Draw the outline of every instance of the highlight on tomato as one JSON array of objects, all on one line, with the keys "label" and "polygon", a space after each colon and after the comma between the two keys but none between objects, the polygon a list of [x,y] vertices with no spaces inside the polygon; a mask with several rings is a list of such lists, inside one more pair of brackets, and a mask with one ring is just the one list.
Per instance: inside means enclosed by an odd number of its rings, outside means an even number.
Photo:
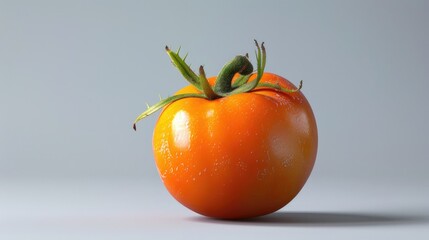
[{"label": "highlight on tomato", "polygon": [[281,76],[271,73],[264,72],[266,61],[266,51],[263,42],[260,46],[256,41],[256,72],[251,64],[247,55],[235,57],[223,67],[217,77],[206,78],[205,70],[201,65],[197,75],[179,54],[166,47],[166,51],[173,64],[190,84],[171,96],[150,107],[136,118],[134,125],[134,130],[138,121],[163,108],[153,131],[153,151],[158,172],[166,188],[173,197],[186,207],[204,216],[223,219],[240,219],[260,216],[274,212],[288,204],[300,191],[309,177],[316,159],[318,140],[316,121],[311,106],[301,91],[302,81],[297,87]]}]

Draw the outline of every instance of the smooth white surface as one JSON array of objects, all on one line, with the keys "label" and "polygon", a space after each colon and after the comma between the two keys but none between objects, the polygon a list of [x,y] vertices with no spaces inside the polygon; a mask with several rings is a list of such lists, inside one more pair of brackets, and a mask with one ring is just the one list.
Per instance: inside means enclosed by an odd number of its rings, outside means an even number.
[{"label": "smooth white surface", "polygon": [[426,239],[429,235],[429,201],[428,186],[421,183],[399,183],[372,181],[363,182],[340,179],[336,180],[310,180],[298,197],[281,211],[267,216],[246,221],[223,221],[206,218],[198,215],[183,207],[170,197],[160,182],[140,180],[94,180],[42,182],[18,181],[3,181],[0,186],[0,239],[144,239],[256,239],[268,237],[275,239],[347,239]]}]

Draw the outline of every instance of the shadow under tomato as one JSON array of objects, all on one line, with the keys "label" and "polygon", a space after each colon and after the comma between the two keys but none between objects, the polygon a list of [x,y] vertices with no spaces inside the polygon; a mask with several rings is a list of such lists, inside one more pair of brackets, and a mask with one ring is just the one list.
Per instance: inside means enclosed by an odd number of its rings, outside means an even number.
[{"label": "shadow under tomato", "polygon": [[366,226],[389,225],[419,224],[429,222],[429,218],[424,216],[410,215],[379,214],[363,213],[345,213],[323,212],[277,212],[272,214],[260,217],[242,220],[225,220],[209,218],[201,216],[189,218],[189,220],[194,221],[221,224],[251,225],[260,226],[325,226]]}]

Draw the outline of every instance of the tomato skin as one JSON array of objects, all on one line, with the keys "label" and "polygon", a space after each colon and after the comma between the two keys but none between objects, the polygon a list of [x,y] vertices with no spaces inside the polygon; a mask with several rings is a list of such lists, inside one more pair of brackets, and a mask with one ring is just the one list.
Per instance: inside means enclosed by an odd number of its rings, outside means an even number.
[{"label": "tomato skin", "polygon": [[[214,100],[209,100],[198,98],[185,98],[172,103],[165,107],[156,124],[153,136],[153,147],[156,164],[162,181],[172,196],[185,206],[198,213],[210,217],[226,219],[236,219],[254,217],[271,213],[283,207],[295,197],[304,185],[310,174],[316,158],[318,139],[315,117],[309,104],[302,92],[285,93],[272,89],[258,89],[248,93],[241,93]],[[297,88],[283,77],[269,73],[264,73],[261,82],[275,83],[289,89]],[[193,86],[187,86],[176,94],[198,92]],[[216,78],[210,78],[209,81],[212,85]]]}]

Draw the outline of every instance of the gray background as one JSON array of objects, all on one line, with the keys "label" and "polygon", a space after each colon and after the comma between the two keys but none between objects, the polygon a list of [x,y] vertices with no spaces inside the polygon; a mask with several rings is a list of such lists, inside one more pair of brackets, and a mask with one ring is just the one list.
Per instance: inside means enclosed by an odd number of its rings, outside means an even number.
[{"label": "gray background", "polygon": [[[428,236],[427,221],[429,194],[428,162],[429,134],[428,90],[429,62],[429,1],[141,1],[8,1],[0,0],[0,234],[10,239],[64,238],[77,239],[141,239],[149,236],[185,238],[196,237],[195,231],[208,238],[257,236],[300,237],[383,237]],[[181,45],[183,53],[189,52],[188,62],[194,67],[204,64],[208,75],[216,75],[224,63],[236,55],[254,51],[253,39],[265,41],[268,53],[267,71],[279,74],[296,83],[304,79],[303,91],[313,107],[319,128],[319,152],[314,171],[302,193],[280,213],[260,221],[244,222],[218,222],[200,218],[177,203],[166,193],[158,177],[151,150],[152,132],[158,113],[141,122],[136,133],[131,128],[134,118],[145,109],[145,102],[156,103],[159,94],[166,97],[187,84],[172,66],[163,48],[166,44],[175,50]]]}]

